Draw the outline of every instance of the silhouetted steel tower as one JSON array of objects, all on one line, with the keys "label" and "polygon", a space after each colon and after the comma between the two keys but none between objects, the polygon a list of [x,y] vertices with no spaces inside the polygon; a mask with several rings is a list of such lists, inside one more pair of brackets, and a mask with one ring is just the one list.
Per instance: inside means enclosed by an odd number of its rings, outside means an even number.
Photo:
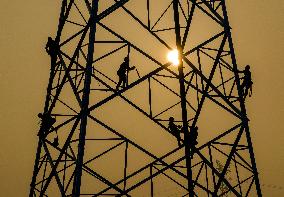
[{"label": "silhouetted steel tower", "polygon": [[[50,37],[46,50],[51,57],[50,74],[44,110],[39,116],[42,122],[38,134],[38,144],[30,190],[30,197],[37,196],[153,196],[262,196],[245,107],[245,72],[238,70],[226,7],[225,0],[112,0],[105,1],[91,0],[62,0],[58,29],[54,41]],[[176,50],[176,62],[167,61],[167,53]]]}]

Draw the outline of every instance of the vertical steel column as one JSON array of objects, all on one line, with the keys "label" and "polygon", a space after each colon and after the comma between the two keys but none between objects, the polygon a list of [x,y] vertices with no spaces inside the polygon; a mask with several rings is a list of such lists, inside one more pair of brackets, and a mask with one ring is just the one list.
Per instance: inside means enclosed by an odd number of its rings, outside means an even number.
[{"label": "vertical steel column", "polygon": [[78,150],[75,170],[75,174],[74,178],[72,196],[77,197],[81,196],[80,195],[81,179],[82,173],[83,161],[85,145],[85,139],[87,124],[87,120],[89,113],[88,106],[89,108],[89,99],[91,80],[92,71],[92,67],[94,48],[94,42],[95,38],[97,17],[98,5],[98,0],[93,0],[92,2],[92,6],[90,18],[89,42],[88,49],[87,61],[86,66],[85,77],[83,94],[82,98],[81,115],[81,121],[79,139]]},{"label": "vertical steel column", "polygon": [[[33,175],[32,180],[30,186],[30,190],[29,197],[33,197],[34,190],[36,181],[36,178],[39,170],[38,167],[41,153],[43,132],[44,132],[41,127],[38,134],[38,144],[37,148],[35,161],[34,166]],[[48,84],[46,97],[45,100],[44,113],[45,115],[48,111],[52,86],[53,81],[54,77],[55,76],[54,71],[56,64],[56,62],[51,61],[51,64],[49,80]],[[59,41],[63,26],[64,22],[64,15],[67,2],[68,1],[64,0],[62,1],[60,17],[58,26],[58,30],[57,35],[55,40],[58,44],[59,42]]]},{"label": "vertical steel column", "polygon": [[176,45],[179,55],[179,62],[178,69],[179,73],[180,93],[181,101],[182,117],[184,136],[184,143],[185,147],[186,163],[187,171],[188,185],[189,197],[194,197],[193,184],[192,179],[191,158],[191,150],[189,142],[190,140],[189,132],[188,127],[187,116],[186,99],[186,95],[184,81],[183,63],[182,61],[181,54],[183,54],[183,52],[181,44],[180,25],[179,20],[179,13],[178,8],[179,0],[174,0],[173,3],[174,16],[175,26],[176,41]]},{"label": "vertical steel column", "polygon": [[247,139],[247,144],[248,142],[250,156],[252,164],[253,172],[254,172],[256,188],[258,197],[262,197],[262,195],[259,178],[258,175],[258,170],[257,170],[255,158],[253,149],[252,144],[252,142],[249,130],[248,122],[245,105],[244,102],[242,90],[240,88],[240,80],[238,75],[236,71],[237,71],[237,65],[233,44],[230,27],[228,17],[225,1],[226,0],[222,0],[222,9],[224,17],[224,30],[227,32],[229,45],[231,53],[232,62],[235,73],[236,81],[238,89],[238,93],[240,97],[240,105],[242,113],[243,125],[244,126]]}]

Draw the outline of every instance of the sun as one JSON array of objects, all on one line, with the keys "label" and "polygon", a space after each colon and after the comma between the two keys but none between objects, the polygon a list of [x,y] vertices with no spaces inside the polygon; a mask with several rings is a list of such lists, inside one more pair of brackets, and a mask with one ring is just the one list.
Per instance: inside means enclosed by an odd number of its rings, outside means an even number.
[{"label": "sun", "polygon": [[170,61],[173,65],[178,66],[180,62],[179,61],[179,54],[177,49],[175,49],[170,51],[169,50],[167,57],[168,61]]}]

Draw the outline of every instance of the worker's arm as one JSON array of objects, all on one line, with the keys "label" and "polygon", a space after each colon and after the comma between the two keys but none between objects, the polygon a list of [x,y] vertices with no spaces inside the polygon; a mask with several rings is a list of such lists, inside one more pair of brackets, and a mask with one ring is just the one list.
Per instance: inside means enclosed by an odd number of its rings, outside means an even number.
[{"label": "worker's arm", "polygon": [[240,70],[236,69],[236,72],[239,73],[244,73],[246,71],[244,70]]},{"label": "worker's arm", "polygon": [[133,67],[128,67],[129,72],[130,70],[134,70],[135,68],[135,66],[131,66]]},{"label": "worker's arm", "polygon": [[244,73],[244,69],[243,71],[237,69],[236,67],[236,69],[234,68],[229,69],[233,72],[238,73]]}]

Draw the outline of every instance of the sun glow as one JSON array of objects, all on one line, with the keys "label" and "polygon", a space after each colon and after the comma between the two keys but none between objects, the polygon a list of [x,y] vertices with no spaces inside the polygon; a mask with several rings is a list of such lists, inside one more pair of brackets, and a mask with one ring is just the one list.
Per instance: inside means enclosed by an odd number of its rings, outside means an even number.
[{"label": "sun glow", "polygon": [[168,61],[170,61],[173,65],[178,66],[179,64],[179,54],[177,49],[175,49],[173,50],[168,52],[167,59],[168,57]]}]

